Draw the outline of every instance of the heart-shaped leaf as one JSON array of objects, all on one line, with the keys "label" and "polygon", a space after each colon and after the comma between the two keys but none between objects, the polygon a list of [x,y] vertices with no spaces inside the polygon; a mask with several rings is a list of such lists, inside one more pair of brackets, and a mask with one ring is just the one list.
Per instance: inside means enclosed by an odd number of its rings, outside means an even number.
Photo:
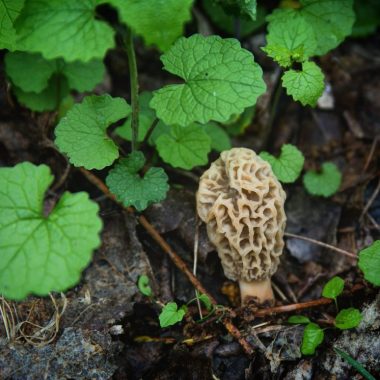
[{"label": "heart-shaped leaf", "polygon": [[73,194],[67,192],[63,194],[59,201],[49,213],[44,209],[43,196],[54,179],[46,165],[36,166],[26,161],[11,168],[0,168],[0,249],[1,253],[0,268],[0,293],[10,299],[21,300],[31,293],[42,296],[54,291],[63,291],[73,286],[79,281],[81,272],[89,263],[94,249],[99,246],[100,242],[99,234],[102,226],[101,220],[98,216],[98,207],[96,203],[88,199],[88,194],[84,192]]}]

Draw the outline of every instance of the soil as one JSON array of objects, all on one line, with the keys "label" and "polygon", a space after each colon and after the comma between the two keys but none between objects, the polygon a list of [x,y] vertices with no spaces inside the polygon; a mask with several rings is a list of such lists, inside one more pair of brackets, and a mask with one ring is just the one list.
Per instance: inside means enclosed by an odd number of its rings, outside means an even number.
[{"label": "soil", "polygon": [[[190,313],[182,323],[169,328],[160,328],[158,318],[162,303],[174,300],[181,305],[194,297],[194,287],[138,222],[137,214],[127,212],[108,199],[75,168],[67,168],[66,160],[53,148],[45,143],[43,136],[53,136],[55,114],[34,114],[19,105],[10,94],[2,69],[0,100],[0,166],[12,166],[23,161],[47,164],[53,169],[57,184],[48,196],[55,199],[65,191],[86,191],[99,203],[104,224],[102,243],[78,285],[66,293],[44,298],[30,297],[21,303],[2,300],[3,310],[13,317],[18,327],[10,342],[7,338],[4,322],[0,316],[0,379],[50,379],[226,379],[362,379],[360,375],[333,350],[338,347],[360,362],[375,378],[380,376],[380,292],[364,280],[355,260],[337,252],[297,238],[287,238],[280,268],[273,278],[277,306],[301,303],[320,299],[323,285],[335,274],[345,279],[345,292],[339,299],[339,307],[357,307],[363,312],[363,320],[358,328],[344,331],[331,328],[336,309],[333,303],[306,308],[296,312],[258,316],[265,306],[253,304],[240,308],[237,285],[225,278],[217,256],[207,238],[203,225],[196,234],[195,197],[197,179],[205,168],[194,168],[191,176],[163,165],[173,186],[166,200],[147,209],[144,214],[174,251],[192,268],[194,240],[199,242],[197,278],[219,304],[231,308],[228,316],[252,349],[252,355],[246,354],[239,343],[226,331],[220,314],[200,324],[197,307],[190,308]],[[336,163],[344,175],[339,193],[327,200],[306,194],[301,180],[287,187],[287,232],[312,238],[355,253],[380,237],[380,194],[366,207],[379,185],[380,159],[380,33],[361,39],[350,39],[318,61],[326,75],[328,90],[316,109],[304,108],[282,93],[270,133],[264,131],[270,117],[270,95],[279,77],[278,68],[259,50],[264,34],[259,33],[242,41],[243,46],[253,51],[263,69],[270,94],[260,99],[254,119],[244,135],[234,138],[233,144],[277,153],[283,143],[296,144],[306,156],[306,169],[317,168],[324,160]],[[158,52],[143,47],[140,40],[137,46],[140,90],[154,90],[174,79],[161,71]],[[96,91],[129,98],[127,59],[122,51],[114,50],[107,57],[108,77]],[[286,324],[288,316],[301,313],[325,328],[325,339],[314,356],[301,356],[300,347],[304,326]],[[138,277],[143,274],[149,275],[154,293],[154,300],[142,295],[137,288]],[[106,172],[95,172],[103,180]],[[217,157],[210,154],[210,161]]]}]

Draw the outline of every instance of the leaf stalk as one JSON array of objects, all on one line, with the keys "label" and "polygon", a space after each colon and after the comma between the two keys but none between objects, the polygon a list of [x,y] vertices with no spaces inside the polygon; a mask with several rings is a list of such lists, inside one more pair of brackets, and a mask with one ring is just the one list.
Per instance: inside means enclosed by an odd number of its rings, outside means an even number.
[{"label": "leaf stalk", "polygon": [[127,52],[129,69],[130,81],[131,95],[132,117],[131,115],[132,138],[131,144],[132,146],[132,153],[138,149],[138,139],[139,117],[139,108],[138,93],[139,89],[138,80],[138,75],[136,58],[133,41],[133,33],[129,27],[123,37],[126,51]]}]

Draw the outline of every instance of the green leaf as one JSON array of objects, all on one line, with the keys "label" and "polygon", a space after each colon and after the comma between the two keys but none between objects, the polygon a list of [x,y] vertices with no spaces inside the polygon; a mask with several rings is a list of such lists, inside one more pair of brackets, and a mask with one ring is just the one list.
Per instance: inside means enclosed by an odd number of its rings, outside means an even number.
[{"label": "green leaf", "polygon": [[[145,138],[148,132],[156,118],[156,114],[154,110],[149,106],[149,104],[153,96],[151,92],[142,92],[139,97],[139,119],[138,142],[142,142]],[[166,133],[170,133],[170,127],[165,124],[159,120],[149,138],[147,142],[151,145],[154,145],[159,136]],[[132,118],[128,117],[125,123],[121,126],[115,129],[115,133],[126,140],[131,141],[132,137],[131,119]]]},{"label": "green leaf", "polygon": [[137,172],[144,167],[145,159],[142,152],[137,151],[132,153],[126,159],[121,159],[109,173],[106,179],[107,185],[118,200],[126,206],[133,206],[139,211],[146,209],[151,203],[158,202],[165,199],[169,186],[167,182],[168,178],[164,170],[161,168],[151,167],[142,178]]},{"label": "green leaf", "polygon": [[169,302],[169,303],[165,305],[161,312],[159,316],[160,327],[162,328],[170,326],[175,324],[181,321],[186,313],[185,307],[184,309],[182,306],[179,310],[177,304],[174,302]]},{"label": "green leaf", "polygon": [[310,323],[310,319],[308,317],[300,315],[295,315],[288,318],[287,322],[291,324],[308,324]]},{"label": "green leaf", "polygon": [[340,329],[348,329],[356,327],[359,325],[362,319],[362,316],[359,310],[355,308],[350,308],[346,309],[342,309],[338,314],[336,317],[335,322],[335,326]]},{"label": "green leaf", "polygon": [[101,60],[94,59],[85,63],[77,61],[74,62],[66,63],[61,59],[57,64],[60,68],[62,74],[66,76],[70,88],[82,92],[89,91],[93,90],[95,86],[101,83],[105,74],[105,66]]},{"label": "green leaf", "polygon": [[260,153],[260,157],[264,160],[270,163],[274,173],[279,180],[284,183],[291,183],[296,181],[300,174],[302,170],[304,163],[304,157],[301,151],[295,146],[291,144],[286,144],[281,147],[281,155],[277,158],[265,151]]},{"label": "green leaf", "polygon": [[[230,35],[235,35],[235,23],[236,17],[232,13],[227,10],[224,10],[224,8],[213,0],[203,0],[202,6],[205,11],[207,15],[216,26],[220,29],[226,32]],[[251,34],[265,24],[265,17],[267,13],[266,9],[262,6],[258,6],[257,9],[256,20],[253,20],[248,14],[244,14],[240,15],[239,19],[240,25],[240,36],[245,37]]]},{"label": "green leaf", "polygon": [[246,107],[254,105],[257,99],[265,90],[265,84],[262,78],[262,71],[259,65],[255,63],[252,54],[241,47],[239,41],[232,39],[223,39],[218,36],[205,37],[196,33],[188,38],[181,38],[160,58],[164,64],[164,69],[184,79],[186,83],[169,85],[156,91],[150,104],[156,111],[158,117],[168,125],[177,124],[185,127],[195,121],[205,124],[211,120],[222,122],[227,121],[231,115],[241,113]]},{"label": "green leaf", "polygon": [[231,141],[226,131],[216,123],[210,122],[203,127],[206,133],[207,133],[211,140],[211,149],[215,150],[219,152],[223,152],[222,151],[231,149],[232,145],[231,146]]},{"label": "green leaf", "polygon": [[45,165],[36,166],[28,162],[24,162],[12,168],[0,168],[0,249],[1,253],[0,270],[0,293],[10,299],[21,300],[31,293],[42,296],[54,291],[64,291],[78,283],[81,271],[86,267],[91,259],[93,250],[99,246],[100,242],[99,234],[103,223],[97,214],[99,209],[96,203],[88,199],[88,194],[83,192],[74,194],[65,192],[52,210],[47,214],[43,199],[46,191],[53,181],[50,169]]},{"label": "green leaf", "polygon": [[289,67],[294,62],[303,62],[315,54],[317,46],[313,28],[302,18],[295,18],[278,22],[269,25],[269,32],[267,35],[267,45],[262,49],[283,67]]},{"label": "green leaf", "polygon": [[245,13],[253,19],[251,20],[255,20],[256,19],[257,5],[257,1],[255,0],[238,0],[238,4],[239,3],[242,10]]},{"label": "green leaf", "polygon": [[332,299],[336,299],[343,291],[344,287],[344,281],[341,277],[337,276],[335,276],[326,283],[323,288],[322,295],[324,297]]},{"label": "green leaf", "polygon": [[8,52],[5,57],[5,64],[6,72],[13,84],[13,91],[19,102],[34,111],[38,112],[56,110],[64,99],[69,95],[69,88],[81,91],[85,91],[93,89],[102,79],[104,75],[105,67],[101,61],[94,60],[87,63],[79,62],[66,63],[62,59],[58,59],[49,61],[44,59],[41,55],[36,53],[16,52]]},{"label": "green leaf", "polygon": [[235,17],[238,17],[242,15],[247,16],[255,20],[256,16],[257,0],[213,0],[215,4],[220,4],[226,12],[230,14]]},{"label": "green leaf", "polygon": [[286,88],[288,95],[292,96],[295,101],[300,101],[303,106],[308,105],[315,107],[319,98],[322,94],[324,89],[324,76],[320,68],[313,62],[303,62],[301,71],[291,69],[285,72],[282,76],[283,87]]},{"label": "green leaf", "polygon": [[304,185],[307,191],[312,195],[328,197],[336,193],[339,189],[342,180],[342,176],[339,170],[335,164],[328,162],[322,164],[321,171],[319,172],[313,171],[309,171],[304,175],[303,180]]},{"label": "green leaf", "polygon": [[14,23],[20,12],[24,4],[24,0],[2,0],[0,3],[0,49],[16,50],[16,32],[14,28]]},{"label": "green leaf", "polygon": [[353,367],[367,380],[376,380],[374,376],[373,376],[364,368],[362,364],[357,361],[350,356],[348,354],[336,347],[334,347],[335,352],[337,353]]},{"label": "green leaf", "polygon": [[75,105],[75,100],[73,96],[71,95],[69,95],[62,99],[62,100],[57,110],[57,121],[59,122],[62,118],[66,116],[67,112]]},{"label": "green leaf", "polygon": [[138,279],[138,287],[141,293],[146,296],[150,298],[153,294],[152,290],[150,286],[150,282],[148,276],[144,275],[141,275]]},{"label": "green leaf", "polygon": [[[152,108],[148,107],[153,95],[151,92],[144,92],[139,95],[139,119],[138,142],[143,141],[148,131],[156,117],[155,112]],[[115,129],[115,133],[121,137],[129,141],[133,140],[132,139],[131,118],[129,116],[125,123],[121,126]]]},{"label": "green leaf", "polygon": [[75,166],[82,166],[88,169],[101,169],[112,164],[119,155],[118,149],[114,142],[108,137],[106,131],[109,125],[129,115],[132,109],[125,100],[121,98],[113,98],[107,94],[100,96],[89,96],[85,97],[81,104],[75,105],[59,123],[55,130],[56,137],[55,142],[60,151],[67,154],[71,163]]},{"label": "green leaf", "polygon": [[380,240],[377,240],[370,246],[364,249],[359,252],[359,258],[358,265],[364,274],[364,277],[367,281],[376,286],[380,286]]},{"label": "green leaf", "polygon": [[47,87],[43,91],[39,93],[31,92],[26,92],[14,86],[12,90],[16,96],[19,103],[34,111],[40,112],[57,110],[62,101],[69,93],[69,89],[68,84],[66,78],[59,75],[53,75],[50,79]]},{"label": "green leaf", "polygon": [[171,131],[171,127],[167,125],[161,121],[160,120],[154,129],[148,141],[150,145],[155,145],[157,141],[160,136],[166,134],[170,135]]},{"label": "green leaf", "polygon": [[213,307],[213,306],[209,297],[205,294],[201,294],[198,298],[205,306],[208,311],[211,311]]},{"label": "green leaf", "polygon": [[159,154],[163,160],[173,166],[189,170],[196,166],[206,164],[208,160],[207,156],[211,148],[211,142],[210,138],[202,128],[201,126],[193,124],[186,127],[182,127],[175,125],[172,127],[169,133],[160,135],[156,141],[156,146]]},{"label": "green leaf", "polygon": [[8,52],[5,56],[4,63],[5,61],[5,70],[14,85],[26,92],[32,92],[39,93],[45,89],[48,85],[49,80],[56,70],[56,65],[55,61],[47,61],[39,54],[32,54],[24,52]]},{"label": "green leaf", "polygon": [[96,58],[102,59],[108,49],[114,47],[114,34],[112,28],[104,22],[96,19],[96,14],[95,10],[96,6],[100,4],[103,0],[28,0],[22,10],[15,24],[16,30],[19,38],[18,43],[22,44],[24,50],[31,52],[39,52],[47,59],[53,59],[61,57],[69,62],[77,60],[86,62]]},{"label": "green leaf", "polygon": [[301,346],[301,351],[303,355],[312,355],[315,353],[315,349],[323,342],[324,338],[324,332],[317,324],[313,323],[310,323],[305,327]]},{"label": "green leaf", "polygon": [[270,23],[270,29],[277,23],[282,22],[286,23],[296,19],[302,19],[313,28],[315,38],[317,43],[317,47],[314,54],[322,55],[336,47],[344,40],[344,38],[350,35],[355,18],[353,7],[353,0],[300,0],[301,7],[297,9],[276,9],[267,19]]},{"label": "green leaf", "polygon": [[365,37],[374,33],[375,33],[377,28],[380,24],[380,2],[377,0],[356,0],[354,3],[354,7],[356,18],[355,23],[353,27],[351,36],[356,37]]},{"label": "green leaf", "polygon": [[121,20],[131,27],[135,33],[142,35],[147,45],[157,45],[160,50],[165,51],[172,45],[175,40],[183,34],[184,24],[191,19],[191,8],[194,0],[154,0],[110,0],[111,4],[118,8],[120,14]]},{"label": "green leaf", "polygon": [[245,130],[250,126],[255,115],[255,106],[246,108],[242,114],[234,116],[225,124],[224,125],[228,134],[231,136],[238,136],[244,134]]},{"label": "green leaf", "polygon": [[23,52],[8,52],[5,57],[5,64],[6,72],[15,86],[26,92],[41,93],[48,85],[49,80],[54,74],[66,77],[69,87],[81,92],[92,90],[96,85],[102,81],[104,75],[105,69],[104,65],[101,61],[95,60],[86,63],[78,62],[67,63],[60,59],[53,60],[49,61],[44,59],[40,54]]}]

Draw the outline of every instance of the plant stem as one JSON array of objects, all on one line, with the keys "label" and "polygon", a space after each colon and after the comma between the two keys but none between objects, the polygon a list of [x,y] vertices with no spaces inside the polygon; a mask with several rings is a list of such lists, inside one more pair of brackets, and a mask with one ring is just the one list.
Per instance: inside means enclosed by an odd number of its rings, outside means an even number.
[{"label": "plant stem", "polygon": [[273,94],[272,92],[271,101],[271,105],[270,112],[267,124],[262,137],[262,148],[266,148],[273,126],[275,120],[278,112],[278,108],[280,97],[281,99],[282,91],[282,85],[281,81],[282,69],[278,70],[277,78],[275,81],[275,88]]},{"label": "plant stem", "polygon": [[235,38],[238,40],[240,40],[241,34],[241,21],[239,16],[235,16],[233,21],[234,23],[233,27],[234,27]]},{"label": "plant stem", "polygon": [[130,77],[131,97],[132,115],[131,119],[132,133],[132,152],[138,149],[138,142],[139,114],[138,89],[139,91],[138,80],[138,76],[136,59],[133,42],[133,36],[132,32],[129,27],[124,37],[125,46],[128,58],[129,71]]},{"label": "plant stem", "polygon": [[142,144],[143,145],[147,144],[149,139],[158,123],[159,123],[159,119],[157,118],[155,118],[148,130],[145,136],[144,140]]}]

